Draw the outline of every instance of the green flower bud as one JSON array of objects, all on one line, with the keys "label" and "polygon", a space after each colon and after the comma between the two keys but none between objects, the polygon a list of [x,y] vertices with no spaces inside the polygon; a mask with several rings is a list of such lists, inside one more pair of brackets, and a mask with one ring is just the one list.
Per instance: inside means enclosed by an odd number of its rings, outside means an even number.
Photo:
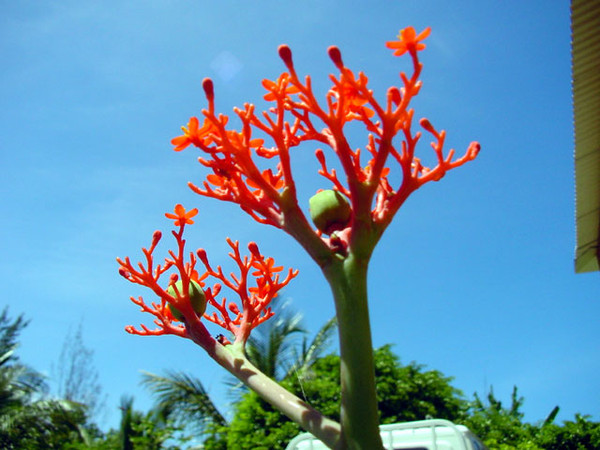
[{"label": "green flower bud", "polygon": [[[207,302],[206,297],[201,287],[197,282],[190,280],[189,285],[189,298],[193,309],[198,316],[200,316],[205,313]],[[168,308],[175,319],[182,321],[184,317],[182,313],[175,307],[168,303]],[[167,289],[167,293],[173,297],[177,298],[177,294],[173,285]],[[183,292],[183,282],[180,280],[175,283],[177,290],[180,294]]]},{"label": "green flower bud", "polygon": [[334,231],[340,230],[346,227],[351,217],[351,208],[345,197],[337,191],[333,190],[324,190],[311,197],[309,201],[309,208],[311,217],[317,229],[326,234],[330,234]]}]

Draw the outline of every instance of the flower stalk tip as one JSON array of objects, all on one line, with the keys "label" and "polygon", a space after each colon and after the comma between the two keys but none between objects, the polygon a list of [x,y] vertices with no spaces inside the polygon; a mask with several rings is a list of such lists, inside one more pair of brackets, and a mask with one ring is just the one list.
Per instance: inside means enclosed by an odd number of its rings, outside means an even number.
[{"label": "flower stalk tip", "polygon": [[251,253],[256,257],[260,257],[261,256],[257,245],[255,242],[251,242],[248,244],[248,248]]},{"label": "flower stalk tip", "polygon": [[153,234],[152,239],[151,248],[154,248],[159,242],[162,238],[162,233],[160,230],[156,230]]},{"label": "flower stalk tip", "polygon": [[423,129],[424,129],[433,135],[437,137],[439,134],[435,129],[429,120],[425,118],[422,118],[419,122],[419,123]]},{"label": "flower stalk tip", "polygon": [[392,105],[397,107],[400,103],[402,99],[402,96],[400,90],[395,86],[391,86],[388,90],[387,94],[388,100],[390,103],[390,108]]},{"label": "flower stalk tip", "polygon": [[341,70],[345,67],[344,66],[340,50],[337,46],[330,46],[327,51],[330,58],[336,67],[340,70]]},{"label": "flower stalk tip", "polygon": [[214,85],[211,79],[207,77],[203,79],[202,84],[203,89],[205,93],[206,97],[209,102],[212,102],[214,99]]},{"label": "flower stalk tip", "polygon": [[198,249],[196,252],[196,253],[198,257],[205,266],[208,265],[208,261],[206,251],[203,249]]},{"label": "flower stalk tip", "polygon": [[288,69],[293,70],[293,65],[292,54],[291,50],[288,45],[284,44],[283,44],[278,47],[278,53],[280,57],[281,58]]}]

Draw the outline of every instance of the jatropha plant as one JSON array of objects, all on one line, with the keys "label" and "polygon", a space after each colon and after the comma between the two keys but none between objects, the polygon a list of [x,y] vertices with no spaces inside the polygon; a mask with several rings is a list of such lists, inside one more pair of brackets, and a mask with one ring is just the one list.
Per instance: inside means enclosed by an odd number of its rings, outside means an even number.
[{"label": "jatropha plant", "polygon": [[[265,111],[257,112],[253,103],[233,110],[241,123],[240,129],[231,128],[227,115],[216,113],[213,81],[205,79],[202,84],[208,104],[199,117],[191,117],[182,134],[171,141],[178,152],[192,145],[200,149],[199,163],[210,171],[202,185],[188,184],[199,195],[237,204],[256,221],[281,229],[293,237],[319,266],[331,288],[337,314],[341,363],[341,400],[340,424],[326,417],[255,368],[245,356],[245,345],[253,329],[275,315],[269,304],[288,283],[299,274],[297,270],[279,268],[271,257],[263,256],[255,242],[248,243],[246,253],[237,241],[227,240],[237,272],[226,275],[220,266],[212,266],[204,249],[187,251],[184,231],[198,212],[196,208],[189,210],[178,204],[166,217],[174,221],[175,250],[170,250],[164,261],[157,265],[154,254],[163,234],[156,230],[149,247],[143,249],[144,260],[134,265],[129,258],[117,258],[123,278],[152,290],[156,300],[148,303],[141,297],[130,299],[153,318],[156,328],[127,326],[127,333],[142,335],[175,335],[193,340],[217,362],[263,398],[332,448],[340,449],[382,449],[378,423],[372,344],[367,296],[367,268],[373,250],[400,207],[412,192],[430,181],[439,181],[448,171],[476,158],[481,145],[472,141],[462,157],[456,158],[454,149],[444,153],[445,134],[426,119],[419,120],[420,128],[430,135],[437,164],[427,168],[415,153],[423,132],[413,130],[414,112],[409,103],[421,90],[419,52],[426,48],[422,41],[431,33],[429,27],[418,35],[411,26],[400,31],[397,40],[385,43],[398,56],[408,54],[412,61],[412,75],[400,73],[401,88],[391,86],[381,104],[368,87],[368,77],[345,67],[339,48],[330,46],[327,53],[340,74],[330,76],[332,85],[322,102],[316,98],[309,75],[301,79],[294,65],[290,48],[283,44],[278,51],[287,69],[275,81],[263,79],[264,99],[272,105]],[[310,199],[309,205],[299,205],[290,151],[310,143],[317,147],[315,154],[326,186]],[[345,132],[349,123],[364,125],[366,136],[364,150],[351,148]],[[214,338],[206,327],[211,323],[226,330]],[[396,186],[389,180],[392,173],[400,180]],[[337,171],[327,158],[337,158]],[[223,287],[232,295],[222,296]]]}]

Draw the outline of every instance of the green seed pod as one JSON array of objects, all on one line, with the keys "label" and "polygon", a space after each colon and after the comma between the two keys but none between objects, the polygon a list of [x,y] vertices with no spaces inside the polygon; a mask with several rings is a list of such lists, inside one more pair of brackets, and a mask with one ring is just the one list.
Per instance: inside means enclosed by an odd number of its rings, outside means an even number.
[{"label": "green seed pod", "polygon": [[[196,314],[200,316],[205,312],[207,303],[204,292],[201,287],[197,282],[190,280],[189,285],[189,296],[192,307]],[[175,319],[182,321],[184,317],[182,313],[175,307],[170,304],[167,306]],[[176,298],[178,297],[174,287],[170,286],[167,290],[168,294]],[[182,293],[183,289],[183,284],[181,280],[175,282],[178,292]]]},{"label": "green seed pod", "polygon": [[351,217],[351,208],[345,197],[337,191],[333,190],[324,190],[311,197],[309,201],[309,208],[311,217],[317,229],[326,234],[330,234],[334,231],[340,230],[346,227]]}]

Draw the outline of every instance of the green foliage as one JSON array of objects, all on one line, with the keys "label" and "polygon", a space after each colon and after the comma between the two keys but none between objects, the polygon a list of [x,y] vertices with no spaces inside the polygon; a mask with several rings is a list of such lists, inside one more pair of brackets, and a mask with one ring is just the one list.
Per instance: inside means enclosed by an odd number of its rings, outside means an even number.
[{"label": "green foliage", "polygon": [[133,408],[133,398],[125,395],[121,400],[121,422],[118,430],[111,430],[105,435],[99,435],[89,441],[84,445],[73,445],[65,448],[72,450],[94,449],[99,450],[178,450],[182,447],[174,444],[185,444],[190,438],[183,435],[182,430],[169,416],[169,412],[156,408],[144,413]]},{"label": "green foliage", "polygon": [[[274,304],[277,309],[276,318],[263,324],[253,334],[246,347],[246,352],[250,361],[264,373],[277,380],[282,380],[308,373],[329,345],[336,328],[335,318],[328,321],[309,342],[306,336],[307,332],[301,325],[302,316],[291,308],[288,302],[278,301]],[[231,428],[210,399],[200,380],[184,373],[176,372],[167,372],[164,376],[145,374],[142,383],[156,395],[157,407],[170,409],[172,418],[176,419],[178,424],[197,433],[203,433],[206,438],[204,445],[206,449],[227,449],[227,436],[231,434]],[[240,422],[234,425],[236,429],[235,435],[243,435],[247,433],[246,428],[253,428],[253,433],[260,437],[264,435],[259,422],[247,424]],[[235,378],[227,383],[235,389],[234,394],[239,401],[248,390]],[[299,432],[299,427],[290,422],[284,426],[294,433]],[[269,422],[271,427],[275,427],[279,424]],[[243,413],[248,417],[252,417],[252,413]],[[236,444],[231,448],[244,448]],[[248,405],[250,411],[254,405]],[[276,417],[282,417],[277,411]],[[257,402],[259,397],[254,396]]]},{"label": "green foliage", "polygon": [[387,345],[375,350],[375,367],[378,402],[380,413],[380,423],[392,423],[425,419],[429,417],[460,421],[466,416],[467,403],[463,398],[463,393],[451,385],[453,379],[445,376],[437,370],[425,370],[423,366],[412,362],[407,365],[401,365],[397,356],[392,353],[391,346]]},{"label": "green foliage", "polygon": [[127,396],[122,398],[121,403],[122,418],[118,438],[120,442],[120,449],[125,450],[178,450],[179,446],[167,445],[167,441],[177,438],[180,443],[184,442],[188,439],[180,435],[176,436],[181,431],[181,427],[176,425],[174,421],[170,416],[172,412],[167,408],[154,408],[145,414],[133,408],[133,398]]},{"label": "green foliage", "polygon": [[157,408],[169,412],[169,417],[183,426],[187,425],[195,431],[202,433],[209,425],[224,426],[228,424],[210,399],[200,380],[185,373],[170,371],[164,376],[147,373],[143,374],[142,383],[154,393],[157,398]]},{"label": "green foliage", "polygon": [[277,312],[276,316],[253,331],[252,335],[247,343],[245,351],[248,358],[261,372],[274,379],[282,379],[291,366],[295,364],[295,337],[307,333],[301,324],[303,315],[290,308],[289,303],[276,299],[275,305]]},{"label": "green foliage", "polygon": [[[284,449],[292,437],[301,431],[298,425],[288,419],[260,398],[253,392],[248,392],[242,401],[236,405],[234,419],[225,433],[221,435],[225,438],[228,449],[246,449],[267,450]],[[212,450],[224,447],[222,440],[218,446],[205,447]]]},{"label": "green foliage", "polygon": [[[428,417],[444,418],[456,421],[464,416],[468,404],[462,399],[462,393],[450,385],[452,379],[444,376],[438,371],[426,371],[422,366],[412,363],[403,366],[392,352],[391,346],[387,345],[375,350],[375,373],[380,423],[390,423],[424,419]],[[289,382],[297,395],[306,397],[311,405],[333,418],[339,419],[340,395],[339,391],[340,381],[340,358],[336,355],[330,355],[318,360],[304,378],[290,377]]]},{"label": "green foliage", "polygon": [[[425,371],[422,366],[412,363],[403,367],[388,345],[375,350],[375,367],[381,423],[424,419],[429,416],[458,420],[465,416],[467,404],[458,390],[451,386],[451,378],[445,377],[438,371]],[[252,449],[258,448],[283,449],[295,435],[302,431],[299,427],[253,393],[248,393],[235,408],[234,417],[226,433],[221,429],[222,436],[226,436],[227,448]],[[300,377],[293,373],[280,383],[285,387],[304,399],[311,405],[329,417],[339,421],[340,399],[340,358],[336,355],[329,355],[319,359]],[[224,448],[222,439],[217,446],[205,448],[214,450]]]},{"label": "green foliage", "polygon": [[176,445],[168,445],[166,441],[173,440],[179,443],[185,443],[189,438],[180,435],[181,427],[177,425],[171,420],[157,416],[157,411],[151,410],[139,420],[132,424],[132,435],[131,440],[134,450],[178,450],[181,448]]},{"label": "green foliage", "polygon": [[524,450],[553,449],[579,450],[600,448],[600,423],[593,422],[586,416],[576,415],[575,421],[566,421],[560,426],[552,423],[558,411],[557,406],[540,425],[534,425],[523,422],[523,414],[521,410],[524,401],[523,397],[518,397],[517,388],[514,386],[511,398],[511,404],[510,408],[504,408],[492,391],[488,394],[486,406],[476,394],[471,406],[470,414],[464,422],[475,434],[479,436],[490,449],[509,450],[515,449]]},{"label": "green foliage", "polygon": [[15,354],[19,334],[27,324],[22,315],[11,321],[6,308],[0,315],[0,448],[7,449],[64,448],[66,443],[75,441],[83,442],[86,436],[83,427],[86,419],[84,406],[72,402],[47,398],[47,386],[42,375],[36,371],[19,362],[18,358]]},{"label": "green foliage", "polygon": [[491,390],[487,397],[488,403],[486,406],[476,393],[474,400],[471,404],[471,413],[465,424],[489,446],[495,448],[504,448],[500,446],[514,446],[529,441],[534,433],[531,427],[524,426],[522,422],[523,415],[520,410],[523,404],[523,398],[518,396],[517,387],[513,389],[511,400],[512,400],[510,408],[504,408],[501,402],[494,395],[493,390]]},{"label": "green foliage", "polygon": [[11,321],[8,315],[8,310],[6,307],[0,316],[0,350],[1,354],[0,359],[0,366],[3,366],[10,361],[16,362],[18,358],[14,353],[18,345],[17,343],[20,332],[28,325],[28,321],[26,321],[22,315]]},{"label": "green foliage", "polygon": [[[545,421],[538,425],[524,423],[522,409],[524,400],[515,388],[512,393],[510,406],[504,407],[491,390],[484,403],[477,394],[472,402],[466,402],[462,393],[451,385],[452,379],[435,370],[425,370],[423,366],[413,363],[402,365],[387,345],[375,350],[375,367],[380,423],[391,423],[425,419],[429,417],[446,419],[466,425],[492,450],[591,449],[600,448],[600,423],[593,422],[587,417],[577,415],[574,421],[567,421],[561,426],[551,423],[559,409],[554,409]],[[284,449],[291,439],[303,430],[253,393],[249,391],[235,407],[233,419],[229,427],[218,427],[205,443],[206,450],[245,449]],[[339,420],[340,397],[339,392],[339,355],[329,355],[318,359],[302,376],[293,372],[280,383],[331,418]]]},{"label": "green foliage", "polygon": [[[28,323],[21,316],[11,320],[5,309],[0,315],[0,449],[126,450],[178,450],[189,441],[183,429],[195,429],[206,437],[204,445],[205,450],[250,449],[284,449],[292,438],[303,430],[253,393],[248,391],[235,407],[233,420],[229,424],[214,406],[198,379],[172,371],[164,377],[146,374],[143,382],[159,397],[156,406],[146,413],[133,409],[133,398],[124,397],[121,404],[122,418],[119,430],[111,430],[105,434],[88,421],[89,405],[48,397],[45,379],[36,371],[20,362],[16,352],[19,334]],[[443,418],[467,425],[491,450],[600,449],[600,423],[592,421],[589,416],[576,415],[574,419],[560,425],[553,423],[559,408],[553,410],[544,421],[536,425],[523,423],[523,399],[514,387],[509,407],[505,407],[491,390],[484,401],[476,394],[472,402],[466,402],[461,392],[451,386],[452,378],[414,363],[403,365],[388,345],[375,350],[375,369],[380,423],[392,423],[424,419],[428,417]],[[288,322],[275,323],[275,328],[264,328],[265,335],[255,343],[256,361],[270,367],[272,376],[282,378],[282,385],[331,418],[339,420],[339,374],[340,358],[336,355],[321,356],[335,330],[335,319],[328,321],[310,343],[304,337],[300,349],[288,340],[299,334],[305,334],[294,314],[288,314]]]},{"label": "green foliage", "polygon": [[284,378],[288,378],[296,376],[301,377],[308,373],[316,362],[322,357],[324,352],[329,348],[332,339],[337,329],[337,318],[334,316],[323,325],[314,337],[309,344],[307,337],[303,336],[302,344],[299,352],[295,352],[295,361],[286,373]]},{"label": "green foliage", "polygon": [[574,421],[565,421],[562,426],[551,424],[544,425],[539,431],[536,436],[535,441],[541,448],[570,450],[583,449],[596,449],[600,448],[600,423],[591,421],[589,417],[576,414]]},{"label": "green foliage", "polygon": [[50,398],[45,380],[41,374],[21,363],[15,353],[19,334],[28,323],[20,316],[12,321],[5,309],[0,315],[0,449],[55,449],[76,450],[91,449],[114,450],[178,450],[177,446],[168,445],[167,442],[186,442],[187,438],[181,435],[180,429],[168,416],[168,411],[155,409],[145,414],[133,409],[133,399],[124,397],[121,404],[122,416],[120,431],[112,430],[105,435],[93,424],[88,423],[89,405],[68,400]]}]

